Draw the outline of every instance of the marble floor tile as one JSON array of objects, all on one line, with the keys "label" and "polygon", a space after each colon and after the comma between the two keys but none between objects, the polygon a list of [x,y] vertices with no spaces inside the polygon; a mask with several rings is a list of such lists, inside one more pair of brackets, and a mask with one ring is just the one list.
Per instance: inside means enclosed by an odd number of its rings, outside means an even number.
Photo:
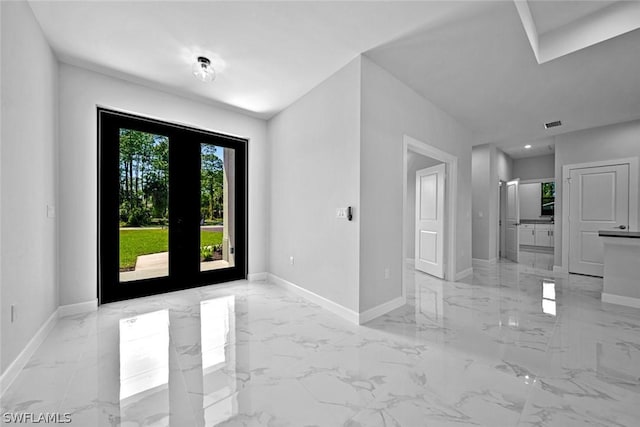
[{"label": "marble floor tile", "polygon": [[495,265],[474,265],[474,275],[457,282],[448,282],[405,268],[407,304],[362,326],[354,325],[295,295],[269,283],[241,281],[104,305],[96,311],[61,318],[0,401],[1,412],[70,413],[72,426],[198,426],[492,426],[638,426],[640,421],[640,310],[600,302],[602,279],[573,275],[558,277],[543,267],[544,260],[534,257],[531,265],[499,262]]},{"label": "marble floor tile", "polygon": [[548,252],[544,251],[528,250],[521,248],[519,255],[518,262],[527,266],[540,269],[547,270],[552,270],[554,263],[554,256],[553,251]]}]

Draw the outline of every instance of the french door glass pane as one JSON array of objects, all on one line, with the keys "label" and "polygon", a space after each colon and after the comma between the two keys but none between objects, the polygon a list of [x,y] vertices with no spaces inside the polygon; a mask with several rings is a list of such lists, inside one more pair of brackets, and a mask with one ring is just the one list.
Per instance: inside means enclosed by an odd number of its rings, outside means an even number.
[{"label": "french door glass pane", "polygon": [[235,153],[234,149],[204,143],[200,145],[201,158],[200,201],[200,271],[206,271],[232,267],[235,265],[234,253],[235,241],[234,207],[235,181]]},{"label": "french door glass pane", "polygon": [[119,197],[119,262],[121,282],[150,278],[165,277],[169,275],[169,229],[169,137],[123,128],[119,129],[119,172],[120,176]]}]

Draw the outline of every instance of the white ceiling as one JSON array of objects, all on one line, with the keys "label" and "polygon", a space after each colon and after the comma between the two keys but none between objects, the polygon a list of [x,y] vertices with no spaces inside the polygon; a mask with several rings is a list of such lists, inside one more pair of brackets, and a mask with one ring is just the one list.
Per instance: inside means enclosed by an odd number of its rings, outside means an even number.
[{"label": "white ceiling", "polygon": [[[521,141],[517,140],[504,142],[496,144],[497,147],[513,159],[518,159],[550,155],[555,153],[555,141],[553,137],[548,137],[529,141]],[[525,148],[526,145],[531,145],[529,149]]]},{"label": "white ceiling", "polygon": [[[462,10],[473,9],[473,2],[303,2],[139,1],[44,1],[30,0],[31,7],[54,51],[61,60],[137,82],[246,110],[260,117],[267,118],[285,108],[364,51],[415,29],[436,25]],[[191,75],[192,64],[199,55],[210,57],[218,76],[212,84],[202,84]]]},{"label": "white ceiling", "polygon": [[[369,51],[368,56],[475,132],[477,144],[492,142],[517,144],[570,131],[640,118],[640,30],[633,31],[542,64],[537,63],[514,3],[510,2],[496,2],[493,7],[467,19],[426,31],[418,32]],[[549,130],[544,129],[544,123],[561,119],[563,126]]]},{"label": "white ceiling", "polygon": [[573,1],[529,1],[528,4],[532,14],[533,19],[536,24],[538,33],[542,34],[554,30],[583,18],[617,2],[611,0],[605,1],[597,1],[591,0],[585,1],[575,0]]},{"label": "white ceiling", "polygon": [[[236,108],[265,119],[282,110],[363,52],[431,101],[448,112],[476,134],[476,143],[500,142],[501,146],[548,137],[556,134],[640,117],[640,32],[636,30],[542,64],[538,64],[513,1],[386,1],[320,2],[128,1],[92,1],[28,0],[39,23],[59,60],[192,98]],[[551,32],[608,8],[612,1],[588,2],[561,1],[543,2],[529,0],[527,4],[538,31]],[[217,79],[211,84],[200,83],[191,74],[191,65],[200,54],[209,57],[217,71]],[[564,125],[551,131],[544,130],[543,123],[559,119]]]},{"label": "white ceiling", "polygon": [[640,2],[634,1],[606,1],[602,0],[590,2],[574,1],[550,2],[528,0],[515,0],[514,4],[517,10],[537,61],[541,64],[558,58],[640,28]]}]

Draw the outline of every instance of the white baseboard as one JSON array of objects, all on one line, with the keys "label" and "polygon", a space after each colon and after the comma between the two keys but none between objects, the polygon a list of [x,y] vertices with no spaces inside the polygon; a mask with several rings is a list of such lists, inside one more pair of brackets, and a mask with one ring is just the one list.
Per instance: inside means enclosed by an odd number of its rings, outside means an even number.
[{"label": "white baseboard", "polygon": [[473,257],[472,262],[475,262],[481,265],[487,266],[496,264],[497,262],[497,258],[493,258],[488,260],[482,259],[478,259],[474,258]]},{"label": "white baseboard", "polygon": [[615,304],[622,305],[635,308],[640,308],[640,298],[630,297],[606,293],[602,293],[601,299],[603,302]]},{"label": "white baseboard", "polygon": [[457,281],[473,274],[473,268],[471,267],[469,268],[464,270],[460,272],[456,273],[455,277],[455,281]]},{"label": "white baseboard", "polygon": [[365,311],[359,314],[358,319],[358,324],[363,324],[383,315],[400,307],[406,304],[406,299],[403,295],[394,299],[382,304]]},{"label": "white baseboard", "polygon": [[58,307],[58,316],[63,317],[97,310],[98,304],[98,300],[96,299],[94,300],[72,304],[65,305]]},{"label": "white baseboard", "polygon": [[358,313],[324,297],[268,272],[268,281],[283,288],[287,289],[331,312],[355,324],[362,324],[381,316],[406,304],[406,298],[402,296],[360,313]]},{"label": "white baseboard", "polygon": [[268,275],[268,281],[291,291],[333,313],[355,324],[359,324],[359,317],[358,313],[328,299],[288,281],[270,273]]},{"label": "white baseboard", "polygon": [[563,275],[567,275],[569,274],[568,269],[561,266],[554,265],[553,268],[553,272],[556,273]]},{"label": "white baseboard", "polygon": [[247,280],[251,282],[261,281],[265,281],[268,280],[268,273],[264,272],[260,272],[262,273],[251,273],[247,275]]},{"label": "white baseboard", "polygon": [[57,308],[44,323],[14,360],[0,376],[0,396],[2,396],[10,386],[48,335],[55,325],[57,321],[59,312]]}]

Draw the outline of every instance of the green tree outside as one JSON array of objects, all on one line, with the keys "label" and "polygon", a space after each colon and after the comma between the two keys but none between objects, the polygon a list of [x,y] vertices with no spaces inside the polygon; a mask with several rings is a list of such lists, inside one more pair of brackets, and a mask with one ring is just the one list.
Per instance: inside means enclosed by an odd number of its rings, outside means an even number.
[{"label": "green tree outside", "polygon": [[[167,137],[128,129],[120,129],[120,159],[119,163],[120,181],[120,220],[122,225],[133,227],[156,225],[166,225],[168,220],[169,182],[169,142]],[[209,144],[201,144],[201,194],[200,207],[202,220],[219,221],[223,215],[223,149]]]}]

